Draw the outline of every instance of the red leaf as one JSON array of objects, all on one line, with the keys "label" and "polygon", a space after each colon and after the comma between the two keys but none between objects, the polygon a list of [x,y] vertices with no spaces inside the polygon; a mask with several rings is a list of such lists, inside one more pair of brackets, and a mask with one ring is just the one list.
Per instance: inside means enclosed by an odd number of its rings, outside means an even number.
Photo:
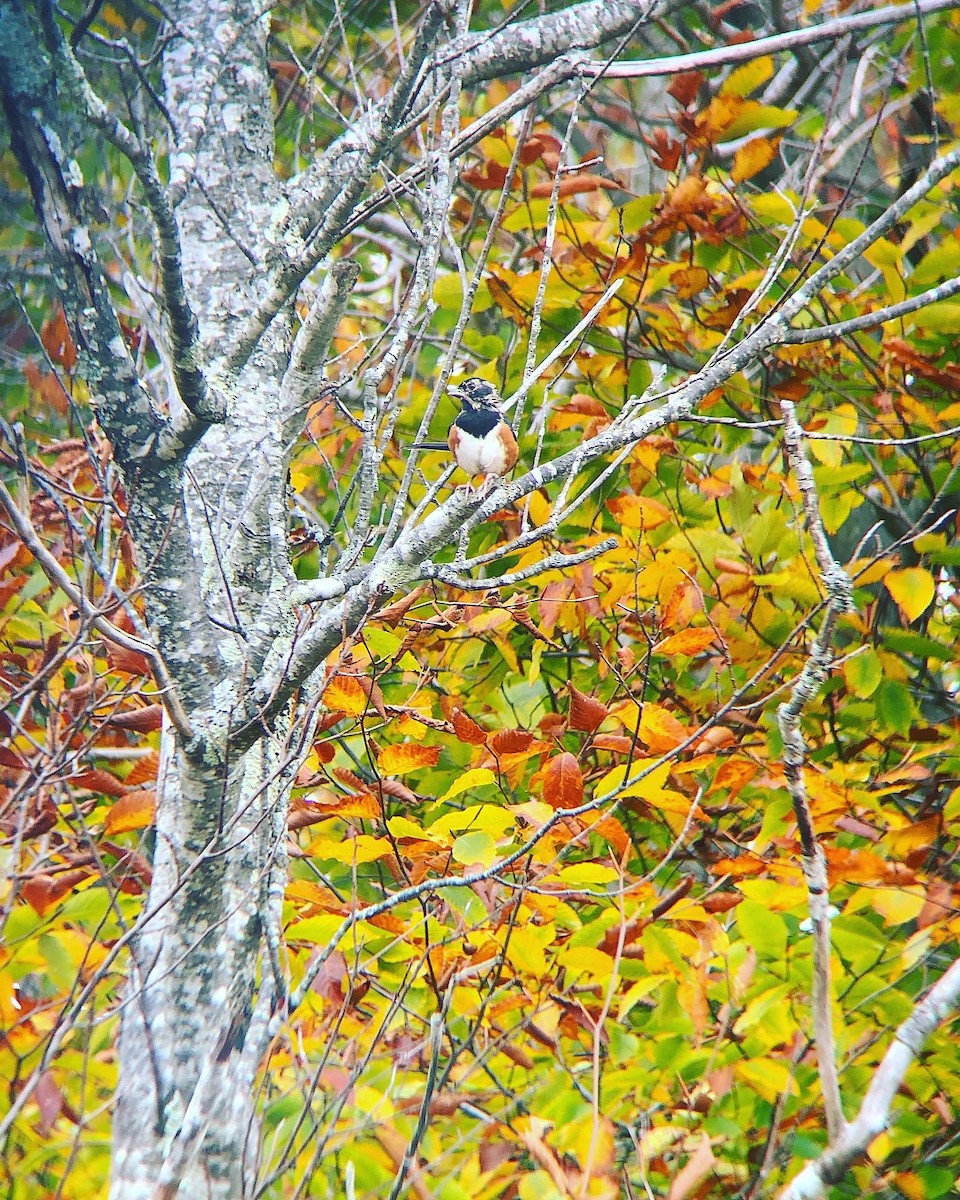
[{"label": "red leaf", "polygon": [[481,191],[490,190],[501,190],[506,180],[507,171],[505,167],[492,161],[486,161],[483,171],[476,168],[465,171],[462,175],[463,182]]},{"label": "red leaf", "polygon": [[108,772],[97,768],[91,768],[70,777],[69,781],[73,786],[82,788],[116,798],[125,795],[127,790],[126,785]]},{"label": "red leaf", "polygon": [[684,107],[689,106],[696,98],[703,83],[703,75],[698,71],[690,71],[674,76],[670,85],[667,89],[667,93],[680,104]]},{"label": "red leaf", "polygon": [[451,722],[458,740],[466,744],[479,745],[486,744],[487,734],[476,722],[460,709],[455,708],[451,715]]},{"label": "red leaf", "polygon": [[544,773],[543,799],[554,808],[563,809],[574,809],[583,803],[584,793],[583,779],[577,759],[572,753],[566,752],[549,760]]},{"label": "red leaf", "polygon": [[76,365],[77,353],[65,317],[64,310],[60,306],[55,316],[45,323],[41,330],[41,341],[51,360],[60,365],[71,375]]},{"label": "red leaf", "polygon": [[45,911],[73,889],[74,885],[89,877],[91,871],[83,869],[62,872],[55,876],[44,874],[37,874],[26,879],[21,883],[20,893],[40,916]]},{"label": "red leaf", "polygon": [[104,723],[109,726],[122,729],[128,729],[143,733],[156,731],[161,728],[163,710],[161,705],[155,704],[141,708],[114,713],[107,717]]},{"label": "red leaf", "polygon": [[592,697],[581,692],[571,683],[569,687],[570,697],[569,724],[571,729],[589,733],[593,733],[609,714],[606,706]]},{"label": "red leaf", "polygon": [[495,757],[508,754],[521,753],[529,748],[534,740],[532,733],[522,730],[499,730],[489,738],[489,746]]}]

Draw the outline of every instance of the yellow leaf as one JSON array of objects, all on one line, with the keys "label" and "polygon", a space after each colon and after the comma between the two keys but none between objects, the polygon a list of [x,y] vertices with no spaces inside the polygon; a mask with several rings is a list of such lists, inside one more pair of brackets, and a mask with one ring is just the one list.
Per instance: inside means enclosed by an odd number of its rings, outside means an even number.
[{"label": "yellow leaf", "polygon": [[393,852],[390,841],[385,838],[376,838],[369,835],[360,835],[354,838],[336,839],[321,838],[311,843],[307,850],[307,856],[328,860],[332,860],[348,865],[361,864],[377,860]]},{"label": "yellow leaf", "polygon": [[475,830],[462,834],[454,840],[452,851],[452,856],[458,862],[466,866],[473,866],[478,865],[483,868],[489,867],[496,857],[496,844],[488,832]]},{"label": "yellow leaf", "polygon": [[643,706],[639,728],[639,735],[653,753],[661,753],[671,750],[685,740],[688,732],[671,712],[659,705],[647,701]]},{"label": "yellow leaf", "polygon": [[506,950],[507,957],[516,970],[525,975],[544,976],[547,972],[547,964],[545,948],[551,944],[556,934],[556,928],[552,922],[539,926],[518,924],[513,927],[508,940],[506,927],[497,931],[507,943]]},{"label": "yellow leaf", "polygon": [[460,794],[465,791],[495,783],[496,777],[493,771],[487,768],[475,768],[465,772],[454,781],[438,802],[442,803]]},{"label": "yellow leaf", "polygon": [[429,832],[423,836],[446,836],[454,832],[469,830],[480,830],[499,838],[514,827],[516,821],[512,813],[496,805],[488,804],[468,806],[459,810],[453,810],[443,815],[429,827]]},{"label": "yellow leaf", "polygon": [[776,158],[780,138],[754,138],[736,151],[731,177],[736,182],[741,182],[751,178],[766,168]]},{"label": "yellow leaf", "polygon": [[709,282],[709,274],[704,268],[695,266],[674,271],[671,277],[671,281],[677,291],[678,297],[682,299],[690,298],[706,289]]},{"label": "yellow leaf", "polygon": [[904,924],[916,919],[925,903],[925,891],[923,887],[909,888],[881,888],[871,891],[871,902],[873,907],[885,920],[888,925]]},{"label": "yellow leaf", "polygon": [[285,932],[287,942],[301,941],[320,945],[327,943],[333,936],[343,922],[343,916],[333,913],[313,915],[288,926]]},{"label": "yellow leaf", "polygon": [[649,497],[627,494],[607,501],[607,508],[621,527],[631,529],[652,529],[672,519],[672,514],[664,504]]},{"label": "yellow leaf", "polygon": [[774,69],[772,57],[764,56],[747,63],[735,69],[724,82],[720,89],[720,95],[745,97],[768,81],[772,77]]},{"label": "yellow leaf", "polygon": [[764,193],[750,199],[750,206],[753,212],[762,222],[774,224],[787,225],[792,223],[796,215],[798,208],[795,197],[791,199],[792,194],[782,195],[770,193]]},{"label": "yellow leaf", "polygon": [[[654,760],[636,760],[630,767],[624,788],[625,771],[622,766],[613,769],[597,782],[594,791],[595,798],[604,798],[617,790],[620,797],[635,796],[655,803],[661,793],[669,773],[669,763],[653,767]],[[648,771],[641,780],[636,777]]]},{"label": "yellow leaf", "polygon": [[787,1063],[780,1059],[767,1058],[762,1060],[743,1061],[735,1064],[734,1073],[751,1085],[761,1098],[770,1103],[775,1103],[780,1096],[790,1091],[792,1084],[791,1070]]},{"label": "yellow leaf", "polygon": [[664,982],[669,976],[650,975],[637,981],[622,996],[617,1016],[618,1022],[622,1023],[631,1010],[638,1002]]},{"label": "yellow leaf", "polygon": [[547,644],[537,639],[533,645],[530,660],[530,668],[527,675],[527,683],[532,686],[537,682],[540,676],[541,661]]},{"label": "yellow leaf", "polygon": [[913,567],[900,570],[889,571],[884,578],[884,583],[907,621],[914,621],[927,609],[934,599],[936,587],[935,580],[929,571],[921,567]]},{"label": "yellow leaf", "polygon": [[[857,431],[859,419],[855,407],[849,404],[841,404],[827,415],[826,421],[817,428],[816,433],[828,434],[831,439],[838,439],[854,435]],[[812,436],[810,444],[812,454],[823,465],[837,469],[841,467],[843,461],[844,445],[840,440],[822,440]]]}]

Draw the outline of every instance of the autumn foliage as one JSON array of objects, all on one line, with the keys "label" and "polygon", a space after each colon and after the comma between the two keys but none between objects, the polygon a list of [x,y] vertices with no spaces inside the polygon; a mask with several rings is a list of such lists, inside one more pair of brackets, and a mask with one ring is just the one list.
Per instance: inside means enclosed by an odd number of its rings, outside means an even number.
[{"label": "autumn foliage", "polygon": [[[782,400],[797,404],[832,550],[853,580],[856,611],[841,619],[833,669],[803,720],[810,804],[830,875],[840,1087],[854,1111],[895,1028],[958,952],[957,500],[960,302],[947,299],[882,325],[806,345],[782,345],[714,390],[696,418],[643,440],[612,474],[592,463],[558,507],[556,486],[474,530],[466,551],[515,572],[544,556],[520,535],[557,517],[548,546],[565,554],[616,541],[591,561],[496,590],[426,584],[370,618],[327,662],[319,731],[294,780],[283,961],[297,1005],[261,1072],[264,1195],[343,1195],[386,1196],[412,1144],[411,1193],[455,1199],[756,1196],[786,1181],[825,1145],[819,1079],[811,1041],[808,907],[775,710],[804,666],[827,599],[779,433]],[[865,226],[902,185],[906,137],[894,117],[868,145],[879,178],[838,194],[827,172],[805,189],[792,165],[821,153],[825,118],[809,103],[768,104],[762,97],[779,64],[764,56],[732,70],[677,74],[647,119],[628,80],[606,85],[572,137],[546,119],[511,123],[480,140],[466,161],[451,226],[472,261],[496,212],[499,225],[463,337],[464,360],[508,395],[520,384],[534,311],[542,317],[541,360],[618,279],[598,318],[531,390],[521,428],[521,462],[558,455],[602,430],[667,367],[669,384],[758,322]],[[11,1197],[102,1195],[126,948],[149,880],[162,708],[146,659],[101,637],[8,522],[0,530],[3,726],[0,813],[7,876],[0,972],[0,1074],[6,1106],[35,1071],[43,1078],[7,1134],[4,1172]],[[117,596],[142,612],[123,487],[85,407],[85,388],[63,314],[37,288],[38,343],[25,339],[5,404],[34,449],[3,443],[3,475],[48,551],[73,579],[87,546],[105,566],[80,582],[117,625],[136,633]],[[945,1196],[956,1185],[960,1050],[948,1027],[933,1036],[896,1103],[893,1121],[836,1195]],[[809,312],[809,325],[861,317],[957,275],[954,180],[933,191]],[[358,462],[360,433],[327,399],[316,405],[292,468],[291,552],[302,580],[318,575],[325,551],[308,514],[333,522]],[[383,264],[357,239],[364,287],[337,330],[335,371],[347,376],[390,313],[391,289],[371,286]],[[436,347],[426,343],[390,451],[397,478],[429,395]],[[432,337],[448,338],[457,322],[465,281],[452,266],[435,279]],[[281,152],[310,112],[302,79],[279,63],[276,92],[295,87],[281,117]],[[956,137],[956,80],[944,78],[940,140]],[[428,452],[410,497],[416,505],[447,461]],[[945,14],[929,35],[960,56],[960,21]],[[926,85],[907,51],[908,94]],[[435,422],[442,433],[455,410],[444,401]],[[490,107],[515,85],[490,86]]]}]

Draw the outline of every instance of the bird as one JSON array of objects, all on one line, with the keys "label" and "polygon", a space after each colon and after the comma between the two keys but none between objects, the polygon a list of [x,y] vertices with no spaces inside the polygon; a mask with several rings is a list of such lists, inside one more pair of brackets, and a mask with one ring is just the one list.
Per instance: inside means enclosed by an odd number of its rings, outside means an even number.
[{"label": "bird", "polygon": [[[461,411],[450,428],[447,445],[457,464],[471,478],[481,474],[485,475],[484,486],[494,477],[502,476],[511,470],[518,458],[518,447],[515,435],[501,412],[502,399],[496,389],[488,381],[475,377],[469,377],[462,384],[448,387],[447,393],[461,403]],[[417,448],[442,449],[441,443],[413,443]]]}]

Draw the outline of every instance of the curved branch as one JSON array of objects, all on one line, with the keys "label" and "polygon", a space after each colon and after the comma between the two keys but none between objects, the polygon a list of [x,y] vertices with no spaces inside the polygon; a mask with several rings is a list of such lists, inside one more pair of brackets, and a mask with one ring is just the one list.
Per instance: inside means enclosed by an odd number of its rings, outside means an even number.
[{"label": "curved branch", "polygon": [[898,1028],[875,1074],[857,1115],[842,1131],[822,1155],[807,1165],[780,1193],[780,1200],[814,1200],[826,1194],[828,1187],[840,1181],[877,1136],[887,1128],[893,1103],[909,1067],[919,1055],[927,1039],[960,1004],[960,962],[956,960]]},{"label": "curved branch", "polygon": [[834,40],[851,33],[914,20],[919,17],[958,8],[958,0],[915,0],[909,4],[899,4],[834,19],[806,28],[769,36],[734,45],[640,62],[618,62],[610,64],[589,64],[582,69],[585,75],[613,78],[651,78],[751,61],[756,58],[780,52],[793,50],[827,40]]},{"label": "curved branch", "polygon": [[673,0],[587,0],[563,10],[511,24],[496,32],[480,35],[471,32],[442,51],[442,60],[464,55],[467,59],[463,82],[468,84],[534,69],[573,51],[594,49],[613,39],[631,35],[641,28],[667,15],[678,6]]}]

